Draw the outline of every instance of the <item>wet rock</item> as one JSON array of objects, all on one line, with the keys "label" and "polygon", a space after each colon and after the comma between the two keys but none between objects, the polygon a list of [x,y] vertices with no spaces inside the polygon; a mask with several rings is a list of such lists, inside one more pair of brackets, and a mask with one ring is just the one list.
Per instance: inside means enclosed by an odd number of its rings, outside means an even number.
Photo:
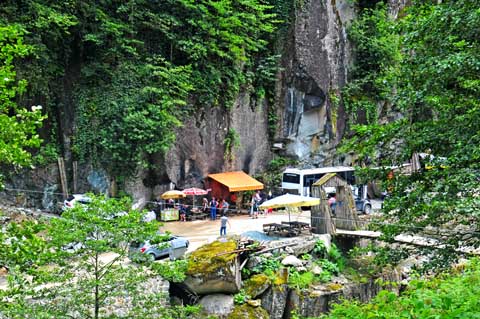
[{"label": "wet rock", "polygon": [[233,295],[217,294],[212,294],[204,297],[199,302],[205,312],[210,315],[215,315],[223,318],[227,316],[233,310],[234,306]]}]

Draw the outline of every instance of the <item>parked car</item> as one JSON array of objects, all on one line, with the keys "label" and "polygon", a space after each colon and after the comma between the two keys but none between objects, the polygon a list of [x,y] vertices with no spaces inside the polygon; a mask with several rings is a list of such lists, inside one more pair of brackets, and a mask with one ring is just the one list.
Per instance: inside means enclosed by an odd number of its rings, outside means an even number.
[{"label": "parked car", "polygon": [[[151,260],[155,260],[159,259],[163,257],[170,256],[171,259],[175,259],[182,256],[185,252],[189,245],[189,241],[185,238],[180,236],[170,235],[166,241],[161,242],[157,244],[151,244],[151,241],[146,241],[143,243],[132,243],[130,246],[129,258],[135,261],[147,259]],[[165,234],[158,234],[161,236],[165,236]]]},{"label": "parked car", "polygon": [[[369,199],[368,200],[366,185],[364,187],[363,185],[359,187],[357,186],[351,186],[354,199],[355,205],[357,212],[364,214],[372,214],[372,205]],[[328,203],[330,206],[333,214],[335,214],[335,209],[337,204],[336,202],[335,193],[333,189],[328,189],[329,193],[327,194],[328,198]]]},{"label": "parked car", "polygon": [[354,198],[356,209],[359,212],[365,214],[371,214],[372,212],[372,205],[369,199],[368,198],[367,189],[367,185],[363,185],[359,186],[352,186],[352,190]]},{"label": "parked car", "polygon": [[64,201],[62,209],[64,211],[73,207],[78,204],[87,205],[91,202],[91,198],[84,194],[74,194],[72,195],[71,195]]},{"label": "parked car", "polygon": [[[80,204],[81,205],[87,206],[88,205],[92,202],[92,198],[85,194],[73,194],[68,197],[63,203],[62,212],[67,211],[65,210],[71,209]],[[106,221],[107,220],[111,220],[129,214],[125,211],[118,211],[120,212],[115,212],[104,217]]]}]

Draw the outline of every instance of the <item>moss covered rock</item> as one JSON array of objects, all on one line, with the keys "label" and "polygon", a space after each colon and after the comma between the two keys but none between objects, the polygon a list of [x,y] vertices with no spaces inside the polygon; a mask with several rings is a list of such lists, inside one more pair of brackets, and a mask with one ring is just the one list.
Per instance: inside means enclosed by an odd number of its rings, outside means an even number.
[{"label": "moss covered rock", "polygon": [[216,293],[236,293],[240,290],[241,278],[239,267],[238,255],[234,252],[237,248],[237,244],[235,240],[228,240],[226,241],[218,241],[202,246],[188,257],[188,262],[187,277],[184,283],[194,292],[202,295]]},{"label": "moss covered rock", "polygon": [[242,304],[244,305],[236,306],[234,309],[227,318],[230,319],[270,319],[269,315],[267,311],[261,307],[253,307],[247,304]]},{"label": "moss covered rock", "polygon": [[271,284],[271,280],[264,274],[258,274],[253,276],[244,282],[244,289],[247,295],[248,295],[252,298],[255,298],[263,293],[268,289]]}]

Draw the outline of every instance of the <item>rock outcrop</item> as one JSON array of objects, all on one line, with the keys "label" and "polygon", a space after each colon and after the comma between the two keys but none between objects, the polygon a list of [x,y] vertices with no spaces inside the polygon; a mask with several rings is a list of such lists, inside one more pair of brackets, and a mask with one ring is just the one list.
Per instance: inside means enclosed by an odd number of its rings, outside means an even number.
[{"label": "rock outcrop", "polygon": [[294,309],[297,314],[303,317],[317,317],[327,312],[331,309],[333,304],[338,303],[345,299],[355,299],[361,302],[367,302],[377,295],[382,290],[387,289],[398,293],[398,287],[390,286],[384,286],[376,281],[381,278],[384,282],[400,282],[400,274],[395,269],[382,274],[378,277],[373,278],[360,282],[354,282],[343,280],[334,281],[331,283],[314,286],[307,290],[298,291],[294,289],[290,290],[288,300],[286,312],[287,314],[286,318],[291,318],[291,313]]},{"label": "rock outcrop", "polygon": [[[264,170],[271,156],[268,135],[268,118],[265,104],[257,105],[248,92],[244,92],[239,95],[230,111],[217,107],[207,107],[186,120],[182,128],[177,131],[177,139],[174,145],[167,154],[163,164],[169,181],[173,182],[179,188],[190,186],[201,186],[206,176],[210,173],[215,173],[226,171],[242,170],[250,174],[255,174]],[[232,158],[225,157],[225,139],[230,129],[237,135],[239,146],[233,148]],[[157,180],[158,185],[165,181]]]},{"label": "rock outcrop", "polygon": [[237,293],[241,287],[241,282],[240,267],[237,254],[233,252],[237,246],[235,240],[230,240],[225,242],[217,241],[203,246],[191,254],[188,258],[188,264],[187,277],[184,283],[190,290],[199,295],[214,294],[220,293],[223,294],[230,294]]},{"label": "rock outcrop", "polygon": [[286,49],[287,54],[283,57],[284,71],[280,97],[284,100],[278,102],[284,105],[281,126],[278,137],[287,140],[286,153],[297,158],[306,165],[322,165],[333,164],[333,150],[345,131],[346,115],[342,105],[338,103],[339,89],[345,84],[347,76],[347,66],[351,59],[349,47],[346,37],[346,28],[348,24],[354,17],[355,12],[352,2],[344,0],[334,1],[311,0],[306,2],[296,11],[292,34],[292,39],[288,40],[289,45]]},{"label": "rock outcrop", "polygon": [[271,319],[283,319],[286,307],[288,295],[289,290],[287,284],[281,284],[279,285],[273,284],[264,294],[261,298],[262,302],[262,306],[269,314]]},{"label": "rock outcrop", "polygon": [[211,294],[213,295],[208,295],[202,298],[199,303],[202,307],[203,311],[204,311],[209,315],[214,315],[221,318],[225,318],[229,314],[231,313],[234,307],[233,295],[215,294]]}]

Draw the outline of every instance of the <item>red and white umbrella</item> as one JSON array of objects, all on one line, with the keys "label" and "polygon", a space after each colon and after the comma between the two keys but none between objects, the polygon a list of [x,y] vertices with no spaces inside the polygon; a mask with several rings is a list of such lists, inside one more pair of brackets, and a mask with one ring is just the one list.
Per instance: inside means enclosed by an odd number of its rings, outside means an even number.
[{"label": "red and white umbrella", "polygon": [[182,191],[185,195],[193,196],[193,204],[195,207],[195,196],[200,195],[207,195],[208,193],[211,189],[205,190],[198,188],[188,188]]},{"label": "red and white umbrella", "polygon": [[188,188],[182,191],[185,195],[194,195],[192,196],[201,195],[207,195],[209,190],[205,190],[198,188]]}]

